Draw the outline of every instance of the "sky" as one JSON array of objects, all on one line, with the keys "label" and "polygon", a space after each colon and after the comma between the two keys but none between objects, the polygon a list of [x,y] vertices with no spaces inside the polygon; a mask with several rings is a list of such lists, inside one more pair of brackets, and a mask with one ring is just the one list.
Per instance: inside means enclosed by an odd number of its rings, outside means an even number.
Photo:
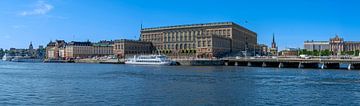
[{"label": "sky", "polygon": [[88,40],[92,41],[122,39],[139,39],[141,24],[143,24],[143,28],[174,25],[216,22],[234,22],[251,30],[258,34],[258,43],[270,45],[272,40],[272,34],[275,33],[276,41],[280,49],[289,48],[303,48],[303,42],[307,40],[321,40],[325,41],[337,34],[346,40],[355,41],[360,41],[360,1],[356,0],[0,0],[0,48],[27,48],[31,41],[35,46],[45,45],[52,40],[60,39],[68,41],[84,41]]}]

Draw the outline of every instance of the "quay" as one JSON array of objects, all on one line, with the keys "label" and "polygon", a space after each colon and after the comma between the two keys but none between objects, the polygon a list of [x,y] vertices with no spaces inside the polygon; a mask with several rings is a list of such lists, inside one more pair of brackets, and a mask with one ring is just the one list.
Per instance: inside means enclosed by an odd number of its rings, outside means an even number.
[{"label": "quay", "polygon": [[220,65],[225,66],[237,66],[258,67],[267,67],[286,68],[312,68],[317,69],[315,68],[326,69],[340,69],[345,65],[347,70],[353,70],[360,69],[360,59],[311,59],[291,58],[243,58],[235,59],[229,58],[225,58],[223,59],[210,59],[206,60],[204,59],[184,60],[175,60],[181,65],[203,66],[215,65],[218,66]]},{"label": "quay", "polygon": [[360,60],[356,59],[311,59],[291,58],[255,58],[251,59],[247,58],[242,58],[240,59],[223,59],[224,63],[225,66],[239,66],[258,67],[269,67],[288,68],[311,68],[330,69],[338,69],[342,68],[339,66],[343,65],[346,65],[348,70],[359,69],[360,69]]}]

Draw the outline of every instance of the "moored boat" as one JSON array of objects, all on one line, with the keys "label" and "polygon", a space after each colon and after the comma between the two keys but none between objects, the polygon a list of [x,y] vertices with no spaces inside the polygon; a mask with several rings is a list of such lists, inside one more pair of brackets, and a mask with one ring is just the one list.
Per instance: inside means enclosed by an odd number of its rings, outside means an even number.
[{"label": "moored boat", "polygon": [[170,60],[170,59],[163,55],[144,55],[136,56],[136,55],[132,58],[130,58],[125,61],[125,64],[129,64],[146,65],[170,65],[174,64],[174,62]]},{"label": "moored boat", "polygon": [[2,58],[3,61],[11,61],[14,57],[13,56],[9,56],[6,52]]}]

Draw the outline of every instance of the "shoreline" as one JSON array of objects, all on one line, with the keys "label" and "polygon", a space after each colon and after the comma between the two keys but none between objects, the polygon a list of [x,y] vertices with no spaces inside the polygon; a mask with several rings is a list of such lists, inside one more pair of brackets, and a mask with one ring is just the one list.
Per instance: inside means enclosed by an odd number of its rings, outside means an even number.
[{"label": "shoreline", "polygon": [[[298,61],[290,60],[286,60],[286,61],[279,59],[269,59],[261,61],[254,59],[250,59],[240,60],[242,59],[233,60],[227,59],[229,60],[223,60],[201,59],[183,60],[177,59],[179,60],[174,60],[181,66],[230,66],[249,67],[270,68],[283,68],[304,69],[329,69],[350,70],[360,70],[359,64],[360,60],[330,60],[333,62],[326,62],[325,60],[321,61],[317,60],[316,61],[309,59],[310,60],[302,59],[295,59]],[[81,60],[76,60],[70,61],[66,60],[44,61],[44,63],[81,63],[100,64],[125,64],[124,61],[119,61],[118,59],[114,59],[111,61],[101,60],[83,59]],[[348,63],[345,61],[350,61],[355,63]]]}]

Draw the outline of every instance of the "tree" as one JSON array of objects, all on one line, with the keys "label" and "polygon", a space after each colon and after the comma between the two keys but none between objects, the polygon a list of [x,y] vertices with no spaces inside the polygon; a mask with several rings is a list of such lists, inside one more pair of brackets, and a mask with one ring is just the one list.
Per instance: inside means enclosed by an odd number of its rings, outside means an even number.
[{"label": "tree", "polygon": [[326,49],[327,50],[323,50],[321,53],[321,56],[327,56],[331,55],[331,54],[330,50]]},{"label": "tree", "polygon": [[355,56],[359,56],[360,50],[356,50],[355,52]]},{"label": "tree", "polygon": [[355,51],[347,51],[346,54],[349,55],[354,55]]},{"label": "tree", "polygon": [[313,50],[311,54],[314,56],[318,56],[319,55],[319,51],[318,50],[314,50],[314,52]]}]

